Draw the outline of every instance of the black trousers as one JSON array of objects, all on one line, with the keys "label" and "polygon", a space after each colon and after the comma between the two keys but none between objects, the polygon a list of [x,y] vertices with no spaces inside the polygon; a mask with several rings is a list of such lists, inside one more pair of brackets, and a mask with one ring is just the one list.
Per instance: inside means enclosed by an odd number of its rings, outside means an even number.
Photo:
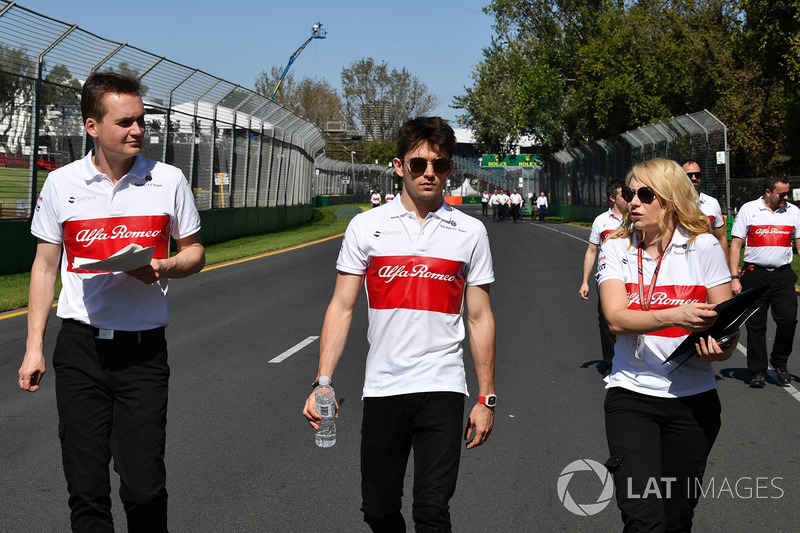
[{"label": "black trousers", "polygon": [[608,390],[605,402],[605,419],[610,458],[606,465],[614,475],[617,503],[622,515],[625,533],[640,532],[691,532],[693,514],[700,495],[707,459],[721,426],[720,416],[721,408],[716,390],[681,398],[664,398],[645,395],[617,387]]},{"label": "black trousers", "polygon": [[541,206],[538,210],[539,220],[543,222],[545,219],[546,214],[547,210],[547,207]]},{"label": "black trousers", "polygon": [[518,204],[512,204],[511,207],[511,216],[514,222],[516,222],[520,217],[520,205]]},{"label": "black trousers", "polygon": [[53,358],[56,377],[56,394],[63,467],[68,487],[72,530],[79,533],[114,532],[110,494],[109,461],[113,456],[115,469],[121,480],[120,495],[127,517],[129,532],[153,533],[167,531],[167,507],[166,472],[164,462],[169,369],[163,328],[140,333],[116,332],[113,340],[101,340],[87,326],[65,321],[59,334]]},{"label": "black trousers", "polygon": [[374,532],[390,533],[407,531],[401,511],[404,479],[410,450],[414,449],[414,474],[412,514],[416,532],[451,532],[449,502],[455,491],[462,443],[464,394],[450,392],[427,392],[385,397],[368,397],[364,399],[361,450],[362,493],[364,518]]},{"label": "black trousers", "polygon": [[598,295],[598,321],[600,334],[602,354],[604,363],[609,367],[612,365],[614,354],[614,348],[616,341],[616,336],[611,332],[602,310],[602,306]]},{"label": "black trousers", "polygon": [[483,216],[487,216],[488,210],[488,202],[482,202],[482,214]]},{"label": "black trousers", "polygon": [[770,302],[746,322],[747,338],[747,363],[751,374],[767,372],[767,343],[766,339],[767,319],[767,310],[771,307],[772,315],[776,325],[776,333],[770,357],[773,366],[786,367],[792,348],[797,322],[797,296],[794,288],[797,277],[791,268],[770,271],[763,268],[745,263],[740,278],[743,289],[769,286],[770,290],[763,297]]}]

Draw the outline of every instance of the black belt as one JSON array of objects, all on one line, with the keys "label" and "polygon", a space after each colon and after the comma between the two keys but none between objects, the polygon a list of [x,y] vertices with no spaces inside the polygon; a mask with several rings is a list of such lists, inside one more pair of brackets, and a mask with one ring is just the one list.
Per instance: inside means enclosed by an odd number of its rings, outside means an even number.
[{"label": "black belt", "polygon": [[137,331],[108,330],[89,325],[73,319],[62,319],[62,328],[68,330],[82,332],[91,332],[96,339],[103,340],[112,340],[120,342],[133,343],[138,344],[152,340],[160,340],[164,338],[165,332],[165,327],[161,327],[147,330]]},{"label": "black belt", "polygon": [[749,265],[757,269],[771,272],[775,271],[779,271],[791,268],[791,264],[787,264],[776,267],[766,267],[751,263],[746,263],[743,265],[746,269]]}]

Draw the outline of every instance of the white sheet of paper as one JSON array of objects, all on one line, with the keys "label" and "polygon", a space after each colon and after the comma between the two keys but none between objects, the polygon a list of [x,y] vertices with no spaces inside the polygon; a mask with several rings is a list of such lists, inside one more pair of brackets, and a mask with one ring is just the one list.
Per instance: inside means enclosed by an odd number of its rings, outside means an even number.
[{"label": "white sheet of paper", "polygon": [[155,246],[144,248],[138,244],[132,243],[117,252],[108,258],[100,260],[75,257],[73,263],[73,268],[81,270],[102,271],[130,271],[149,264],[154,254]]}]

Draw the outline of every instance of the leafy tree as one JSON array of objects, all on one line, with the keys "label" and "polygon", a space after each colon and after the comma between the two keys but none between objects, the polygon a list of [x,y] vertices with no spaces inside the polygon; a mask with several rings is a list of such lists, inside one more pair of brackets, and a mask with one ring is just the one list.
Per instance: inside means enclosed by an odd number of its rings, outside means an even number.
[{"label": "leafy tree", "polygon": [[15,121],[21,114],[24,108],[33,102],[34,78],[36,74],[36,64],[24,48],[13,48],[0,45],[0,136],[6,138]]},{"label": "leafy tree", "polygon": [[367,140],[390,141],[394,139],[402,123],[413,117],[426,114],[438,104],[437,99],[420,79],[403,68],[391,70],[385,61],[377,63],[372,57],[355,61],[342,69],[341,76],[345,119],[356,129],[364,132]]},{"label": "leafy tree", "polygon": [[709,109],[728,125],[734,176],[754,176],[781,165],[789,172],[800,172],[800,0],[493,0],[484,10],[495,18],[496,40],[484,50],[484,60],[476,67],[472,85],[453,103],[467,113],[458,119],[474,129],[480,144],[495,148],[522,133],[536,136],[546,149],[556,150],[611,136],[676,115]]},{"label": "leafy tree", "polygon": [[[342,101],[335,89],[325,80],[321,80],[305,77],[297,83],[292,75],[288,73],[275,96],[275,101],[285,106],[297,114],[316,124],[320,129],[324,129],[324,124],[329,121],[341,120]],[[256,91],[264,95],[271,95],[284,69],[278,66],[273,66],[268,74],[263,71],[256,80],[255,85]]]}]

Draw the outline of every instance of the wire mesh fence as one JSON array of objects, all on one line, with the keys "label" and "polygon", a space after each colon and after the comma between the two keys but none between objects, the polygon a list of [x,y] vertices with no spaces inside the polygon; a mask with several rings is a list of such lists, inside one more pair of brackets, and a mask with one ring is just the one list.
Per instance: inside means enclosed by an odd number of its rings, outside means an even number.
[{"label": "wire mesh fence", "polygon": [[316,126],[262,95],[225,80],[124,43],[97,36],[76,26],[42,15],[10,2],[0,0],[0,218],[30,218],[32,202],[49,172],[81,157],[93,146],[85,133],[80,110],[80,91],[83,81],[93,72],[111,71],[140,78],[146,113],[146,133],[142,155],[180,167],[193,189],[198,210],[237,207],[259,207],[310,204],[313,185],[315,156],[326,146],[322,133]]},{"label": "wire mesh fence", "polygon": [[731,184],[728,163],[727,127],[709,111],[704,110],[626,132],[610,139],[593,141],[575,148],[560,151],[545,157],[542,181],[543,190],[549,194],[552,203],[580,206],[604,207],[608,204],[605,191],[608,181],[615,178],[623,178],[633,165],[648,159],[661,157],[681,162],[688,159],[697,161],[703,173],[700,190],[718,200],[724,214],[733,214],[735,208],[764,192],[751,179]]}]

